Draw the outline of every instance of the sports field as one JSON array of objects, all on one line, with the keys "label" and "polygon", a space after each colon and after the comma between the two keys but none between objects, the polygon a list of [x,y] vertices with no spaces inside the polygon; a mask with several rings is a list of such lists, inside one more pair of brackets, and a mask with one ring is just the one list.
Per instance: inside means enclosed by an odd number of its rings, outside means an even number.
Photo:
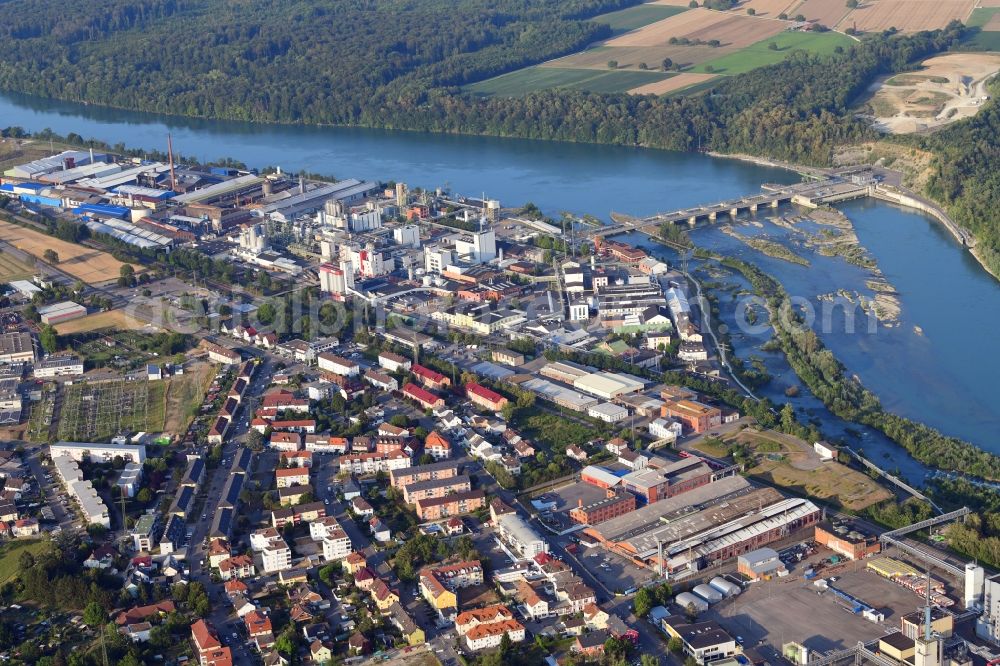
[{"label": "sports field", "polygon": [[682,6],[646,3],[593,17],[591,21],[609,24],[615,36],[670,17],[687,10],[687,4]]},{"label": "sports field", "polygon": [[[60,256],[57,268],[89,284],[95,284],[118,279],[122,263],[108,253],[58,239],[43,233],[0,220],[0,239],[41,260],[46,250],[52,249]],[[136,265],[136,273],[141,272],[142,268]]]},{"label": "sports field", "polygon": [[464,90],[480,95],[508,97],[522,95],[541,90],[561,88],[605,93],[624,92],[640,86],[664,80],[671,75],[662,72],[633,70],[608,70],[606,61],[603,69],[576,69],[538,66],[526,68],[467,86]]},{"label": "sports field", "polygon": [[[703,63],[692,68],[691,72],[697,72],[733,75],[749,71],[756,68],[781,62],[795,51],[802,50],[819,55],[831,55],[838,46],[849,47],[853,42],[850,37],[834,32],[817,33],[797,32],[784,32],[733,53]],[[771,44],[776,44],[776,49],[771,49]]]},{"label": "sports field", "polygon": [[0,253],[0,282],[7,282],[24,279],[30,279],[34,272],[32,267],[16,259],[9,254],[5,253]]}]

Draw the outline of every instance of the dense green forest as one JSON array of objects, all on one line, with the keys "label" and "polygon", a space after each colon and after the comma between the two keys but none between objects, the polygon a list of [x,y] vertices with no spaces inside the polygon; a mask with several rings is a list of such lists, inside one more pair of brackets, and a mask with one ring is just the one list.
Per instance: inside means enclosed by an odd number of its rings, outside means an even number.
[{"label": "dense green forest", "polygon": [[0,3],[0,88],[141,110],[248,120],[323,123],[364,123],[372,110],[387,105],[412,107],[426,90],[468,83],[579,49],[612,33],[607,25],[585,20],[593,15],[635,4],[638,0],[322,0],[231,2],[220,0],[97,0],[85,3],[66,3],[59,0],[37,0],[26,3]]},{"label": "dense green forest", "polygon": [[0,3],[0,36],[6,47],[0,55],[0,88],[141,110],[246,120],[341,124],[647,146],[683,150],[705,149],[758,154],[812,163],[827,163],[834,145],[872,138],[875,132],[849,112],[849,106],[877,74],[903,69],[918,58],[956,45],[963,29],[957,23],[942,31],[907,36],[878,34],[827,59],[796,52],[785,62],[725,79],[704,94],[671,98],[549,90],[516,98],[483,98],[459,93],[459,86],[574,50],[610,34],[609,26],[585,19],[601,12],[634,4],[639,0],[397,0],[231,3],[218,0],[105,0],[68,7],[56,0],[39,0],[29,3]]}]

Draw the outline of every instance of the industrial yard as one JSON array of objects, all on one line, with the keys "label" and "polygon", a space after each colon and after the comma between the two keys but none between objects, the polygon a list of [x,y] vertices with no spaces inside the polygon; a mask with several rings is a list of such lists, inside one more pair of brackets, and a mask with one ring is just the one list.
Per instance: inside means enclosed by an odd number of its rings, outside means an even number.
[{"label": "industrial yard", "polygon": [[754,645],[761,641],[777,649],[789,642],[797,642],[815,652],[843,649],[884,636],[889,628],[898,628],[901,616],[915,611],[923,604],[919,596],[866,570],[864,561],[850,563],[837,571],[835,586],[871,604],[876,604],[885,614],[885,622],[875,623],[851,611],[845,601],[828,590],[824,591],[801,576],[801,568],[785,577],[753,584],[743,593],[714,607],[709,614],[733,633],[742,636],[746,644]]}]

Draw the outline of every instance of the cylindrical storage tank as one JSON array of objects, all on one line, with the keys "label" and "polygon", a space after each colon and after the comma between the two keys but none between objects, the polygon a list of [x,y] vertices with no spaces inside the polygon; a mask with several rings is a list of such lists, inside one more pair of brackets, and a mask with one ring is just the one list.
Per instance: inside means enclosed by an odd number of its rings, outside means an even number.
[{"label": "cylindrical storage tank", "polygon": [[726,597],[730,597],[735,596],[741,593],[741,588],[732,582],[720,577],[714,577],[709,583],[710,586],[720,592]]},{"label": "cylindrical storage tank", "polygon": [[686,609],[690,606],[693,606],[697,612],[706,612],[709,608],[709,604],[703,599],[688,592],[683,592],[675,597],[675,603],[679,605],[682,609]]},{"label": "cylindrical storage tank", "polygon": [[720,601],[724,598],[722,593],[709,585],[701,584],[692,589],[694,593],[706,600],[710,605]]}]

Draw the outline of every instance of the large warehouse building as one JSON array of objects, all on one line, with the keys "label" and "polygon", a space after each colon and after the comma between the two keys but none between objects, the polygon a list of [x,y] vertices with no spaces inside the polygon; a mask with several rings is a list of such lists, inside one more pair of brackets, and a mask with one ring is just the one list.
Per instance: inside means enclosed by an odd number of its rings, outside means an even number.
[{"label": "large warehouse building", "polygon": [[629,558],[640,565],[664,571],[669,574],[698,570],[716,561],[732,558],[782,538],[790,533],[813,525],[820,520],[822,511],[811,502],[800,498],[784,499],[778,491],[771,488],[754,489],[743,477],[724,478],[682,494],[650,504],[631,513],[589,527],[584,531],[607,548]]}]

